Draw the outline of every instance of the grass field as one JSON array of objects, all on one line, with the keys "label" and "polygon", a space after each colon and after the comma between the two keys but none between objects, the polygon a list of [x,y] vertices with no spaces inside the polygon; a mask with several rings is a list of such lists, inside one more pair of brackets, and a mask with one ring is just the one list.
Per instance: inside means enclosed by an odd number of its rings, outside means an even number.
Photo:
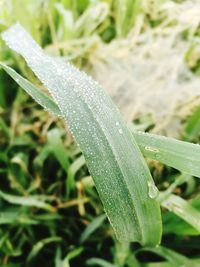
[{"label": "grass field", "polygon": [[[1,35],[0,42],[0,266],[11,267],[35,267],[44,265],[48,267],[79,267],[90,266],[113,267],[200,267],[200,148],[198,144],[200,140],[200,4],[198,0],[175,1],[163,0],[30,0],[0,0],[0,33],[4,32],[17,22],[23,26],[53,60],[40,56],[30,42],[26,48],[25,37],[20,40],[20,29]],[[68,66],[64,65],[68,61],[97,80],[112,98],[122,115],[122,119],[110,101],[87,76]],[[161,224],[159,220],[159,206],[161,206],[162,230],[161,242],[158,241],[161,230]],[[59,66],[69,67],[69,71],[59,70]],[[75,141],[69,129],[71,129],[79,145]],[[130,212],[129,205],[135,209]],[[53,96],[53,101],[49,97],[49,93]],[[117,183],[111,182],[116,179]]]}]

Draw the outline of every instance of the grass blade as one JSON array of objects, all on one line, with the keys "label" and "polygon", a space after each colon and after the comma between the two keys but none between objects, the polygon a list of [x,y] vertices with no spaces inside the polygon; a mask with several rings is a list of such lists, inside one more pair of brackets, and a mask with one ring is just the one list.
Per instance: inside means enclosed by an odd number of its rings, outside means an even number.
[{"label": "grass blade", "polygon": [[88,238],[96,229],[100,227],[103,222],[104,222],[106,217],[105,216],[104,214],[99,216],[91,222],[82,233],[80,239],[80,243],[81,243],[85,242]]},{"label": "grass blade", "polygon": [[198,138],[200,133],[200,106],[199,106],[188,120],[184,130],[184,136],[185,140],[190,141],[192,141]]},{"label": "grass blade", "polygon": [[30,82],[26,79],[24,78],[14,70],[8,66],[1,62],[0,63],[0,67],[1,67],[18,83],[20,87],[21,87],[34,99],[42,106],[46,109],[53,114],[57,116],[60,116],[60,111],[58,107],[52,99],[45,94]]},{"label": "grass blade", "polygon": [[164,258],[165,259],[174,266],[179,267],[177,266],[183,267],[181,266],[189,267],[194,266],[188,258],[176,252],[164,247],[160,246],[159,246],[155,248],[143,248],[138,250],[137,253],[143,251],[148,251],[156,254]]},{"label": "grass blade", "polygon": [[33,246],[33,247],[28,256],[27,261],[28,262],[30,262],[43,248],[45,246],[51,243],[56,242],[61,242],[61,237],[55,236],[47,238],[41,240]]},{"label": "grass blade", "polygon": [[72,192],[75,188],[75,176],[78,171],[85,165],[85,159],[82,154],[81,156],[74,160],[74,161],[70,166],[68,170],[68,175],[66,183],[66,188],[67,196],[69,196],[71,190]]},{"label": "grass blade", "polygon": [[112,264],[107,261],[103,259],[97,258],[92,258],[88,260],[87,260],[86,264],[89,266],[94,266],[109,267],[119,267],[116,265]]},{"label": "grass blade", "polygon": [[144,156],[154,159],[167,165],[194,176],[200,177],[200,146],[197,144],[193,144],[188,142],[180,141],[175,139],[148,133],[134,131],[134,136]]},{"label": "grass blade", "polygon": [[108,217],[114,229],[118,239],[122,241],[137,241],[143,244],[155,245],[160,242],[161,232],[161,218],[159,205],[156,199],[157,191],[148,168],[136,143],[111,100],[103,91],[100,86],[89,77],[70,65],[47,56],[26,31],[18,24],[16,24],[3,34],[3,38],[7,43],[9,47],[23,56],[36,75],[48,89],[59,107],[65,120],[68,124],[85,157],[88,168],[92,176]]},{"label": "grass blade", "polygon": [[20,214],[20,212],[18,211],[3,211],[1,212],[0,213],[0,225],[7,224],[25,225],[26,225],[38,224],[39,223],[35,220],[29,218],[28,215],[24,214]]},{"label": "grass blade", "polygon": [[60,132],[58,129],[53,129],[48,132],[48,141],[50,148],[50,149],[57,159],[62,167],[65,171],[67,173],[70,164],[69,161],[69,156],[66,149],[63,145]]},{"label": "grass blade", "polygon": [[172,212],[194,227],[196,230],[200,232],[200,212],[190,204],[186,201],[180,197],[175,195],[171,194],[166,199],[162,201],[161,205],[165,208]]},{"label": "grass blade", "polygon": [[[190,174],[197,177],[200,177],[200,147],[199,145],[170,138],[153,134],[136,131],[134,131],[131,126],[130,128],[136,140],[138,145],[144,156],[154,159],[162,163],[186,173]],[[41,105],[53,114],[57,116],[62,116],[58,106],[54,101],[41,91],[35,86],[25,79],[11,68],[1,63],[0,64],[8,74],[12,74],[12,78],[28,93]],[[30,94],[29,87],[30,86],[32,90]]]},{"label": "grass blade", "polygon": [[38,199],[38,197],[34,196],[17,196],[5,193],[1,191],[0,192],[0,198],[1,198],[10,203],[18,205],[26,206],[35,207],[51,211],[54,211],[54,208],[50,205]]}]

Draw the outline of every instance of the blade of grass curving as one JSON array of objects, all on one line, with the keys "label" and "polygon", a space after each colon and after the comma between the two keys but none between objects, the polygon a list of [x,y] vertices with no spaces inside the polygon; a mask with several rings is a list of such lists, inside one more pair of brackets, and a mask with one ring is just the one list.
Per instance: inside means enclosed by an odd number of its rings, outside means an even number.
[{"label": "blade of grass curving", "polygon": [[[200,177],[200,146],[197,144],[193,144],[188,142],[182,141],[176,139],[153,134],[133,130],[133,127],[130,127],[131,130],[143,155],[146,157],[154,159],[162,163],[186,173],[190,174],[197,177]],[[35,86],[29,82],[11,68],[5,65],[4,66],[4,70],[9,70],[8,74],[12,69],[12,78],[29,94],[28,87],[31,84],[33,99],[45,108],[51,113],[56,116],[62,116],[58,106],[53,100]],[[45,99],[45,101],[40,101],[40,99]],[[27,82],[23,83],[24,79]],[[1,62],[0,66],[2,66]]]},{"label": "blade of grass curving", "polygon": [[1,67],[18,83],[20,87],[21,87],[34,99],[42,106],[46,109],[53,114],[57,116],[60,116],[60,111],[58,107],[55,103],[56,102],[52,101],[50,97],[49,97],[36,87],[30,82],[26,79],[24,78],[13,69],[1,62],[0,63],[0,67]]},{"label": "blade of grass curving", "polygon": [[62,240],[62,238],[58,236],[54,236],[52,237],[46,238],[41,240],[34,245],[27,258],[27,262],[33,261],[32,260],[35,256],[36,258],[36,256],[43,248],[44,247],[49,244],[55,242],[61,242]]},{"label": "blade of grass curving", "polygon": [[111,100],[104,92],[99,85],[84,73],[70,65],[45,55],[43,51],[25,30],[17,23],[3,34],[3,38],[7,43],[9,47],[23,56],[36,75],[48,89],[59,107],[65,120],[68,124],[85,157],[88,168],[92,176],[108,217],[114,229],[118,239],[122,241],[137,241],[143,244],[155,245],[160,242],[162,225],[159,205],[156,199],[158,193],[148,168],[134,139]]},{"label": "blade of grass curving", "polygon": [[1,191],[0,192],[0,198],[1,198],[10,203],[18,205],[27,206],[35,207],[43,209],[50,211],[54,211],[54,208],[50,205],[40,200],[39,200],[37,196],[17,196],[5,193]]},{"label": "blade of grass curving", "polygon": [[161,205],[165,208],[172,212],[181,218],[189,224],[193,226],[199,233],[200,231],[200,212],[190,204],[182,198],[173,194],[170,194],[166,199],[162,200]]},{"label": "blade of grass curving", "polygon": [[69,195],[71,190],[72,192],[75,188],[75,176],[78,171],[85,165],[85,159],[82,155],[80,156],[75,160],[74,161],[70,166],[68,170],[68,175],[66,183],[66,191],[68,197]]},{"label": "blade of grass curving", "polygon": [[100,227],[105,220],[105,218],[106,218],[104,214],[102,215],[101,215],[96,218],[89,224],[88,225],[84,231],[82,233],[80,237],[80,243],[82,243],[86,241],[91,234],[95,231],[96,231],[96,229]]}]

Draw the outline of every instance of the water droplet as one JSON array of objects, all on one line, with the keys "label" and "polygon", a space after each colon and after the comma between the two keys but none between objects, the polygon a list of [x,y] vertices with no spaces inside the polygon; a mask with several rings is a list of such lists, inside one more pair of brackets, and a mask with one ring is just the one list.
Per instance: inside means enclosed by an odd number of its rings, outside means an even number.
[{"label": "water droplet", "polygon": [[148,194],[151,199],[153,199],[157,197],[159,193],[159,191],[157,187],[155,186],[154,182],[148,182],[148,187],[149,189]]}]

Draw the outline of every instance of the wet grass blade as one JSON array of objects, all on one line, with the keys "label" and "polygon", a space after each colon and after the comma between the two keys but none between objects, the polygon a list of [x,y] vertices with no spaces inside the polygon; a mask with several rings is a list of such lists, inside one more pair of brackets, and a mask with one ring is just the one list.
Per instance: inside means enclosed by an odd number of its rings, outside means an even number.
[{"label": "wet grass blade", "polygon": [[[163,163],[164,164],[179,170],[197,177],[200,177],[200,147],[199,145],[186,142],[175,139],[153,134],[146,133],[137,131],[134,131],[132,127],[130,127],[140,149],[145,157],[151,158]],[[3,64],[0,61],[0,65],[8,74],[12,74],[12,78],[28,93],[41,105],[45,108],[51,113],[56,116],[62,116],[62,115],[58,106],[53,100],[41,91],[34,85],[29,82],[7,65]],[[29,86],[31,86],[31,95],[29,92]]]},{"label": "wet grass blade", "polygon": [[180,141],[175,139],[148,133],[134,131],[133,133],[136,140],[144,156],[154,159],[165,164],[181,171],[192,175],[200,178],[200,146],[197,144],[193,144],[188,142]]},{"label": "wet grass blade", "polygon": [[135,140],[123,121],[118,111],[110,99],[104,92],[98,84],[85,74],[70,65],[58,60],[47,56],[26,31],[18,24],[16,24],[3,34],[3,38],[7,43],[9,47],[23,56],[36,75],[46,87],[61,110],[62,114],[84,155],[89,170],[94,180],[97,190],[102,201],[107,215],[114,229],[118,239],[122,241],[137,241],[143,244],[155,245],[160,242],[162,225],[159,205],[156,199],[158,193],[148,168],[140,151]]}]

